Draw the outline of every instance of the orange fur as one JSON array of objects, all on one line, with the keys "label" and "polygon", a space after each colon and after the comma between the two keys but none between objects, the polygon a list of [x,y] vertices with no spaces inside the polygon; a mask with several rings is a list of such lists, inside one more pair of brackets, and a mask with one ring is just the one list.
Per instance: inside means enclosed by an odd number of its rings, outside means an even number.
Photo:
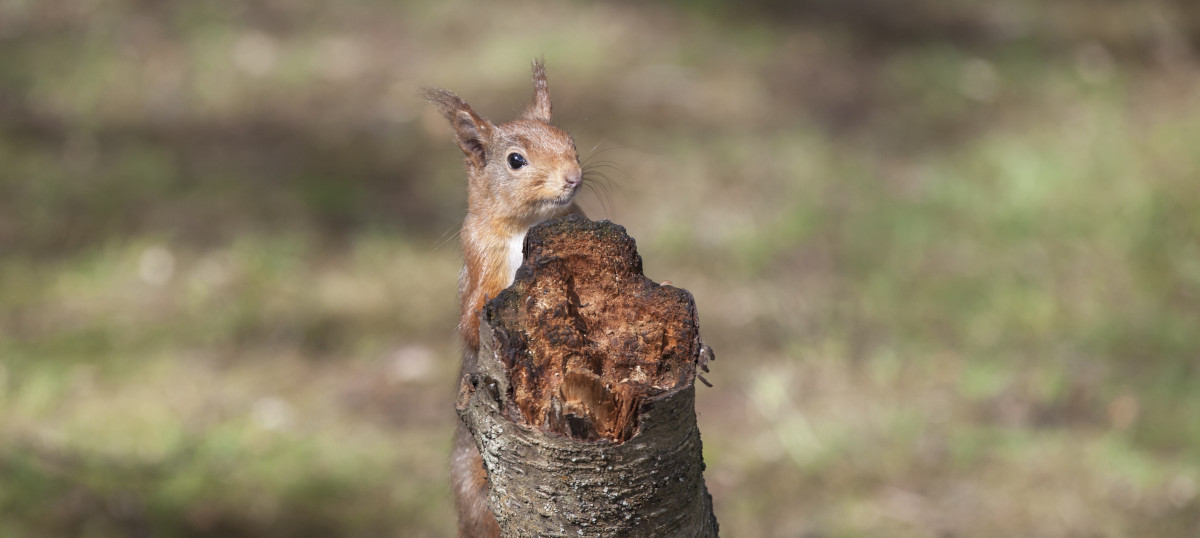
[{"label": "orange fur", "polygon": [[[448,90],[424,89],[424,97],[437,106],[454,130],[456,142],[464,153],[468,184],[468,211],[460,235],[465,264],[459,278],[460,321],[459,333],[464,345],[462,373],[473,373],[479,345],[479,313],[483,305],[510,284],[520,263],[521,241],[530,227],[546,220],[572,213],[583,214],[573,200],[582,182],[582,171],[573,139],[568,133],[550,124],[552,107],[543,64],[533,63],[534,100],[516,120],[496,125],[476,114],[466,102]],[[466,430],[460,425],[455,442],[452,466],[452,478],[459,516],[460,537],[498,536],[499,528],[486,506],[487,482],[479,454]],[[519,154],[525,163],[517,167],[509,164],[512,154]]]}]

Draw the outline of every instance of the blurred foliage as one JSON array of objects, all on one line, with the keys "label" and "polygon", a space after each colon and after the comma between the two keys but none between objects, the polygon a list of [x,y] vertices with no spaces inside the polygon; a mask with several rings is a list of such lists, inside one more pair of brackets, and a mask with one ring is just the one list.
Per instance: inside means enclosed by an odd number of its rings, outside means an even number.
[{"label": "blurred foliage", "polygon": [[454,525],[445,469],[453,418],[456,228],[465,207],[459,155],[439,117],[415,96],[419,85],[449,86],[492,120],[504,121],[528,97],[527,61],[546,55],[557,123],[574,133],[594,176],[588,214],[615,219],[636,237],[651,278],[667,278],[696,294],[707,341],[718,350],[713,389],[698,393],[709,481],[723,529],[731,536],[1194,536],[1200,519],[1200,157],[1200,7],[1189,1],[950,2],[681,0],[657,7],[636,3],[299,2],[81,0],[69,2],[0,1],[0,439],[0,536],[449,536]]}]

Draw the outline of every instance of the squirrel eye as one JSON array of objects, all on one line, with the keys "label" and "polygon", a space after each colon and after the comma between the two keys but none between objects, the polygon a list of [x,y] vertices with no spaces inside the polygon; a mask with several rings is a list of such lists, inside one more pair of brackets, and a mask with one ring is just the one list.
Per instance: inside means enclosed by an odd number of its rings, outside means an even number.
[{"label": "squirrel eye", "polygon": [[507,161],[510,168],[514,170],[518,169],[528,164],[527,159],[519,153],[510,153],[507,157]]}]

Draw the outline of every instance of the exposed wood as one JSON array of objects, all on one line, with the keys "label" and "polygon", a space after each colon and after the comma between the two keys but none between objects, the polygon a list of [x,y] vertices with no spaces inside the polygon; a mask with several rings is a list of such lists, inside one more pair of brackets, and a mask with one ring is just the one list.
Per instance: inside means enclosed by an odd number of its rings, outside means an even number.
[{"label": "exposed wood", "polygon": [[717,525],[702,474],[704,466],[694,407],[696,367],[702,355],[694,302],[688,291],[647,280],[633,241],[619,225],[572,216],[532,227],[525,242],[525,259],[513,285],[487,304],[482,315],[477,373],[463,377],[457,407],[480,449],[491,483],[488,502],[506,536],[717,536]]}]

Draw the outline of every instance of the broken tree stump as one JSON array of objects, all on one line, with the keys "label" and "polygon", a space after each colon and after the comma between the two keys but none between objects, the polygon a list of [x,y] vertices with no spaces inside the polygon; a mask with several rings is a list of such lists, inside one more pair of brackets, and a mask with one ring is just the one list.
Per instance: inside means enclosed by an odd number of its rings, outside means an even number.
[{"label": "broken tree stump", "polygon": [[704,466],[694,407],[696,368],[701,349],[694,299],[687,291],[647,280],[634,242],[621,226],[572,215],[535,226],[526,234],[525,258],[513,284],[483,308],[477,371],[462,378],[456,407],[478,446],[490,481],[488,504],[501,526],[503,536],[716,536],[718,527],[702,474]]}]

